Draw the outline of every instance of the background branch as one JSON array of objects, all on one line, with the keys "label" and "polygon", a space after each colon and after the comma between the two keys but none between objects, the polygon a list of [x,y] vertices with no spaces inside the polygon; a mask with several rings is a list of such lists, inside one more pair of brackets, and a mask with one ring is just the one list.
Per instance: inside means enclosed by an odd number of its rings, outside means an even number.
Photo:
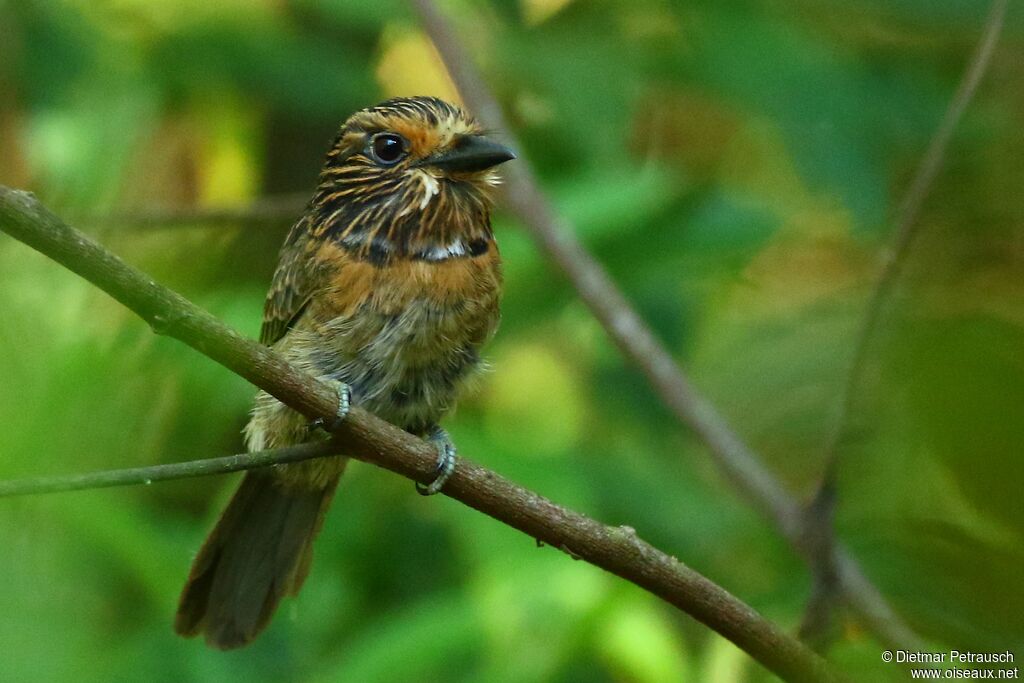
[{"label": "background branch", "polygon": [[[522,158],[504,170],[507,203],[554,264],[563,271],[624,356],[641,370],[667,408],[706,445],[715,462],[739,490],[744,499],[758,509],[813,566],[813,557],[806,542],[802,506],[693,384],[601,267],[575,236],[572,224],[557,214],[543,194],[527,160]],[[431,0],[409,0],[435,44],[468,107],[489,126],[507,133],[512,129],[506,123],[502,110],[479,74],[453,28]],[[882,639],[907,649],[922,649],[923,641],[900,619],[843,546],[832,549],[837,585],[861,619]]]},{"label": "background branch", "polygon": [[[644,588],[722,634],[778,675],[789,681],[831,681],[839,679],[821,658],[722,588],[685,565],[641,540],[630,527],[609,527],[557,505],[463,458],[445,487],[444,493],[537,539],[602,568]],[[95,284],[146,320],[157,333],[171,335],[239,374],[307,416],[332,418],[337,412],[337,397],[329,386],[306,375],[268,349],[240,335],[176,293],[154,282],[83,234],[67,226],[30,195],[0,186],[0,228]],[[354,408],[336,433],[337,446],[347,454],[421,482],[431,479],[436,455],[432,447],[361,409]]]},{"label": "background branch", "polygon": [[988,13],[979,43],[917,169],[912,182],[898,209],[891,242],[883,252],[880,269],[854,340],[851,362],[834,409],[834,417],[824,445],[824,469],[818,491],[807,513],[807,532],[809,551],[814,560],[817,585],[801,626],[801,635],[808,636],[827,630],[831,612],[837,597],[833,547],[835,542],[833,509],[836,503],[839,449],[850,418],[856,393],[861,382],[869,351],[886,303],[905,265],[909,251],[920,229],[918,220],[922,206],[941,168],[952,136],[986,72],[1003,28],[1008,0],[994,0]]},{"label": "background branch", "polygon": [[260,198],[244,205],[216,207],[181,207],[161,209],[124,210],[103,214],[72,216],[72,221],[87,225],[101,224],[105,227],[129,227],[135,230],[152,230],[194,224],[213,226],[241,223],[263,225],[290,224],[300,215],[310,196],[309,192],[276,195]]},{"label": "background branch", "polygon": [[918,219],[921,208],[942,165],[951,138],[988,67],[1004,23],[1008,0],[995,0],[990,9],[981,39],[958,87],[918,167],[913,180],[899,208],[891,242],[883,253],[881,267],[855,338],[852,359],[836,408],[834,422],[825,446],[825,453],[827,460],[826,481],[833,476],[837,451],[850,416],[852,400],[862,377],[868,349],[873,338],[885,304],[905,264],[911,246],[919,231]]}]

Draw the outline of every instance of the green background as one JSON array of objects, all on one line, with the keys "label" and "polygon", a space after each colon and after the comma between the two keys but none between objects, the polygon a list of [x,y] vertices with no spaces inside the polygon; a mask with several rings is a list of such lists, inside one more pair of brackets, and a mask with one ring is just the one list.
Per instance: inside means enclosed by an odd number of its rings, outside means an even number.
[{"label": "green background", "polygon": [[[971,0],[619,1],[445,2],[551,197],[698,385],[798,496],[808,496],[821,473],[823,444],[864,306],[899,203],[980,35],[988,4]],[[0,681],[753,681],[771,678],[733,646],[649,595],[444,498],[422,499],[407,480],[354,463],[333,505],[307,586],[251,648],[225,654],[173,636],[170,619],[191,558],[235,484],[231,476],[0,501]],[[259,197],[311,193],[326,145],[351,111],[399,93],[451,96],[451,85],[405,4],[391,1],[0,0],[0,183],[34,190],[45,203],[160,280],[252,337],[288,220],[148,223],[154,212],[244,205]],[[837,523],[841,537],[907,622],[941,648],[1024,651],[1024,192],[1024,14],[1014,2],[999,49],[927,200],[907,268],[882,316],[842,448]],[[488,353],[493,366],[446,424],[462,452],[541,494],[608,523],[623,524],[723,585],[789,630],[799,623],[811,586],[803,563],[718,473],[701,444],[671,417],[636,370],[626,364],[572,290],[508,213],[494,216],[507,276],[503,324]],[[10,478],[162,463],[238,452],[253,387],[179,343],[160,337],[102,294],[30,249],[0,234],[0,477]],[[828,654],[856,680],[904,680],[902,669],[879,661],[883,645],[852,619]]]}]

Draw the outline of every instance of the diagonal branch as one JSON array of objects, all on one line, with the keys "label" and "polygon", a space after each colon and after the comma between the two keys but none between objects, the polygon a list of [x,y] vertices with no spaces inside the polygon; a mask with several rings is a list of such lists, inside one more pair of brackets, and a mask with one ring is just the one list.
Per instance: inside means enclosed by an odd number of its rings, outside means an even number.
[{"label": "diagonal branch", "polygon": [[854,342],[852,360],[838,401],[833,425],[825,446],[828,478],[834,476],[835,460],[851,411],[853,398],[862,378],[868,349],[876,331],[886,302],[903,269],[910,249],[920,230],[918,219],[923,204],[943,163],[950,140],[988,67],[1004,23],[1008,0],[994,0],[988,15],[982,37],[958,87],[918,167],[911,185],[898,210],[891,243],[883,254],[881,267]]},{"label": "diagonal branch", "polygon": [[824,443],[824,469],[817,493],[807,510],[806,533],[817,585],[804,618],[801,633],[807,635],[828,629],[832,604],[837,597],[833,547],[836,539],[833,522],[841,444],[849,422],[868,358],[868,351],[877,331],[885,306],[904,267],[911,247],[920,230],[919,218],[921,209],[942,166],[952,136],[987,70],[1002,30],[1009,0],[994,0],[990,8],[979,43],[917,169],[912,182],[898,209],[891,242],[883,252],[880,269],[853,342],[852,358],[833,411],[833,419]]},{"label": "diagonal branch", "polygon": [[[811,562],[805,538],[801,505],[692,383],[602,268],[577,239],[570,223],[553,210],[525,159],[521,159],[505,172],[507,203],[558,268],[563,271],[624,356],[642,371],[668,409],[703,441],[717,464],[747,500],[772,522],[795,549]],[[455,32],[431,0],[410,0],[470,109],[492,127],[509,132],[500,106],[484,83]],[[887,642],[909,649],[922,649],[922,640],[907,627],[865,575],[846,549],[839,545],[832,553],[842,593],[872,630]]]},{"label": "diagonal branch", "polygon": [[[722,588],[690,568],[641,540],[630,527],[609,527],[558,505],[462,458],[443,493],[537,539],[617,575],[663,599],[725,636],[783,679],[791,681],[835,681],[840,679],[820,657]],[[338,409],[338,398],[329,386],[309,376],[268,349],[244,338],[181,296],[153,281],[83,234],[65,225],[29,194],[0,187],[0,228],[95,284],[146,320],[157,333],[172,335],[245,378],[307,416],[332,420]],[[421,482],[432,480],[436,457],[433,447],[361,409],[353,408],[334,436],[339,451]]]}]

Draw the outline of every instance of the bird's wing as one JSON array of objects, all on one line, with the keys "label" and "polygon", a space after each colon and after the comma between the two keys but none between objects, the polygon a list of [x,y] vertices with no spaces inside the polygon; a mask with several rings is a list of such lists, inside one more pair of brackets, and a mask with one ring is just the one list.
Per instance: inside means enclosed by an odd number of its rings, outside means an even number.
[{"label": "bird's wing", "polygon": [[315,275],[311,267],[311,259],[308,251],[311,246],[307,217],[303,217],[292,228],[281,250],[278,265],[265,301],[263,320],[260,336],[260,343],[271,346],[282,338],[301,316],[316,288]]}]

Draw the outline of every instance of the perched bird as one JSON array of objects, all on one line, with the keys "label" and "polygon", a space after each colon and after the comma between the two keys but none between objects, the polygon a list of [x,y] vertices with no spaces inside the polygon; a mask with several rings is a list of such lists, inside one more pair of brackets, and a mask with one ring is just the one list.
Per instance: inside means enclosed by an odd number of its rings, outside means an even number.
[{"label": "perched bird", "polygon": [[[397,98],[357,112],[344,123],[327,156],[315,195],[286,238],[265,304],[261,340],[310,374],[337,384],[342,405],[357,404],[438,447],[438,478],[419,492],[436,493],[454,468],[455,448],[438,421],[452,407],[461,384],[480,366],[480,347],[492,336],[498,323],[502,280],[499,255],[490,224],[491,193],[498,180],[494,167],[515,157],[509,149],[485,137],[480,126],[461,109],[434,97]],[[204,633],[209,645],[226,649],[246,645],[267,625],[283,595],[298,593],[309,570],[313,545],[347,460],[336,456],[248,472],[195,559],[179,603],[174,629],[184,637]],[[259,392],[245,434],[250,452],[327,438],[326,432],[264,392]]]}]

